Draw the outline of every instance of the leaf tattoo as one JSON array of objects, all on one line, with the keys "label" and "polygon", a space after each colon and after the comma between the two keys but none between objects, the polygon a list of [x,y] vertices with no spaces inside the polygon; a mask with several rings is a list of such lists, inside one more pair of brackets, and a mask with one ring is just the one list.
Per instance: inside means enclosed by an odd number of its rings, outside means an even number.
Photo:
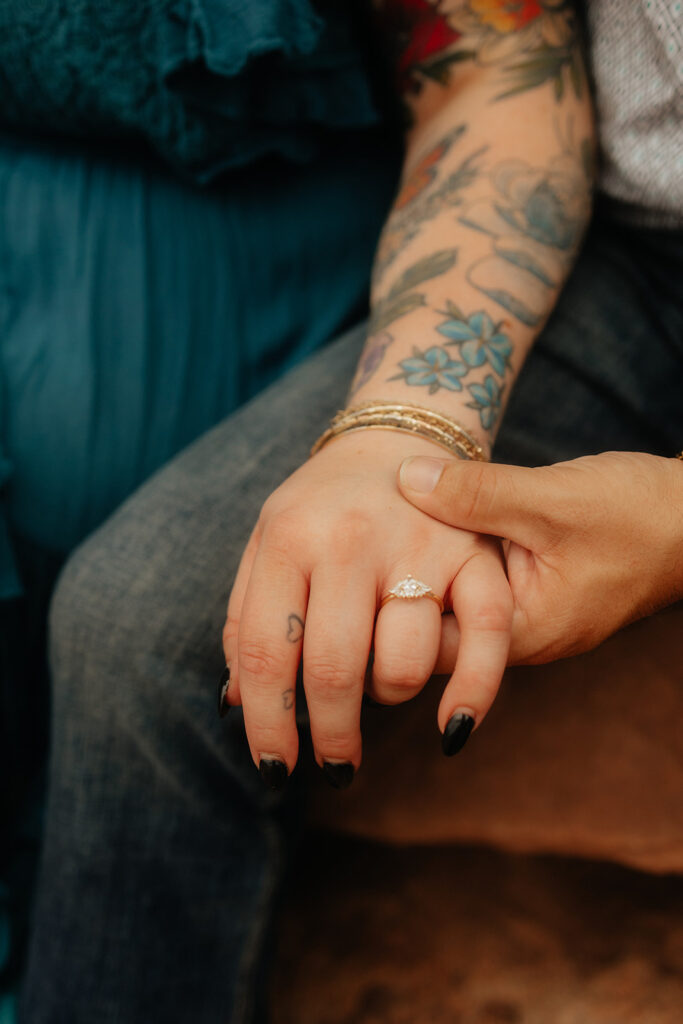
[{"label": "leaf tattoo", "polygon": [[381,364],[387,349],[393,342],[393,337],[388,332],[384,331],[369,338],[362,355],[349,393],[349,398],[353,397],[362,387],[370,381]]},{"label": "leaf tattoo", "polygon": [[457,258],[457,249],[452,248],[435,252],[421,259],[407,269],[396,281],[389,290],[388,297],[395,296],[446,272],[455,265]]}]

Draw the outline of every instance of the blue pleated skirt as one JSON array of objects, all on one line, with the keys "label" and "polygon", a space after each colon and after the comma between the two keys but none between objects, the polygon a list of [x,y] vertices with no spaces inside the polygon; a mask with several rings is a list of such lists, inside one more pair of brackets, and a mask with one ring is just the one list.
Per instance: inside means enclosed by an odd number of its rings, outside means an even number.
[{"label": "blue pleated skirt", "polygon": [[393,189],[398,160],[395,148],[377,128],[331,139],[316,159],[297,166],[275,159],[229,175],[205,191],[177,180],[158,166],[131,159],[0,138],[0,585],[2,599],[18,594],[23,586],[12,551],[17,539],[64,556],[155,468],[297,361],[327,341],[364,310],[373,250]]}]

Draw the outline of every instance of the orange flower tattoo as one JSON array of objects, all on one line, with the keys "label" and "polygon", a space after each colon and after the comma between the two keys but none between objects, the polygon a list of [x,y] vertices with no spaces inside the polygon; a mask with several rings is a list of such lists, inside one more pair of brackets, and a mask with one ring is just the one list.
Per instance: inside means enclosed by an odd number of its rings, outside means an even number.
[{"label": "orange flower tattoo", "polygon": [[472,13],[476,15],[482,23],[490,26],[501,34],[518,31],[543,13],[543,9],[538,0],[470,0],[470,6]]}]

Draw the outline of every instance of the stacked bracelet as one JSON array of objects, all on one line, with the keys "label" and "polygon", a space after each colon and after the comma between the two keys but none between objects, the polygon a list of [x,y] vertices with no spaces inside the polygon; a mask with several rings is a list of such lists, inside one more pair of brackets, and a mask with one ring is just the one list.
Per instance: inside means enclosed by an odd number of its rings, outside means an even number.
[{"label": "stacked bracelet", "polygon": [[355,406],[341,411],[334,417],[330,426],[312,446],[311,456],[317,452],[332,439],[343,434],[359,430],[376,429],[400,431],[423,437],[439,445],[460,458],[486,462],[488,458],[483,448],[473,436],[455,421],[435,411],[418,406],[378,401],[374,401]]}]

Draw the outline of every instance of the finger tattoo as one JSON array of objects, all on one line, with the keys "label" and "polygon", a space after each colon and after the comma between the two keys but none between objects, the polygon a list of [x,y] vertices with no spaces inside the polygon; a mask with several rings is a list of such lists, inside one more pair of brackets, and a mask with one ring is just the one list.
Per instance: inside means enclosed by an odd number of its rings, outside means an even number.
[{"label": "finger tattoo", "polygon": [[297,643],[302,639],[304,632],[304,623],[300,616],[292,612],[288,617],[287,622],[288,626],[287,633],[287,640],[291,643]]}]

